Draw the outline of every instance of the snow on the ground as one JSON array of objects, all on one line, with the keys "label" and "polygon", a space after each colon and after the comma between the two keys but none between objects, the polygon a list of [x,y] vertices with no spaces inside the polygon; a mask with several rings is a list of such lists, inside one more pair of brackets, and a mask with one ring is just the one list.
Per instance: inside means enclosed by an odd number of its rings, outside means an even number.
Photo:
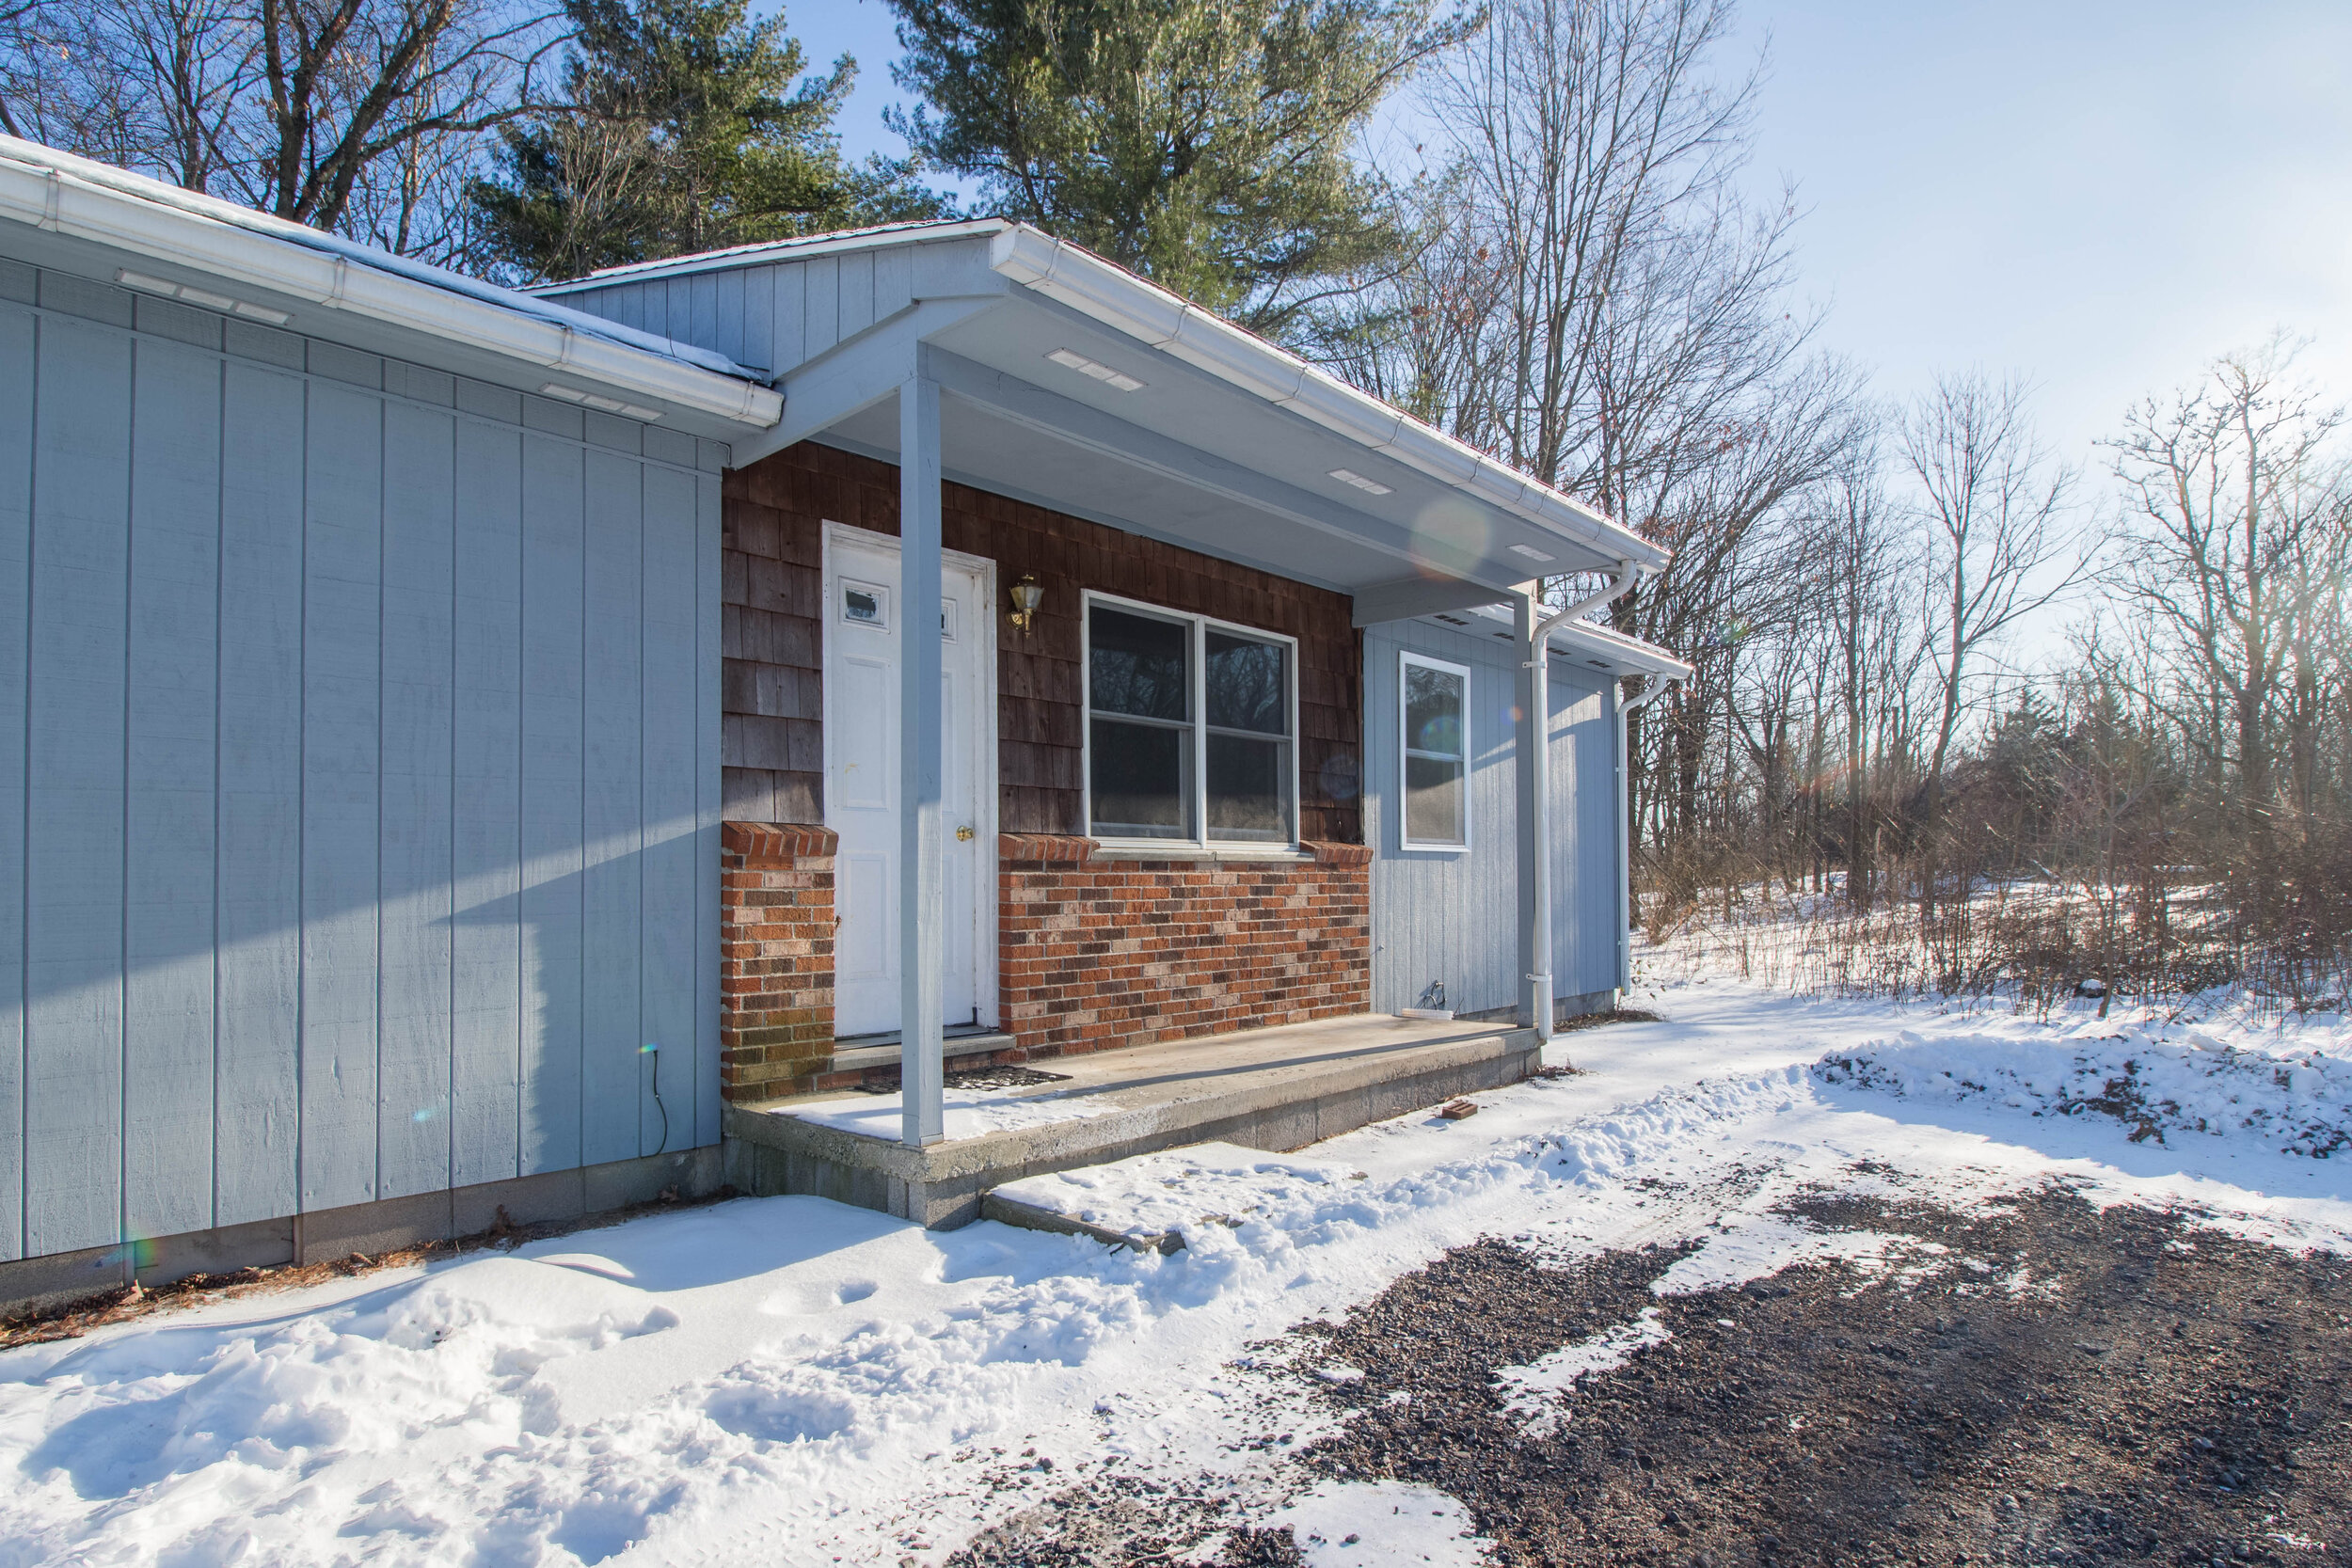
[{"label": "snow on the ground", "polygon": [[[950,1141],[1095,1117],[1119,1110],[1120,1106],[1102,1097],[1023,1091],[949,1088],[943,1091],[943,1135]],[[903,1095],[896,1091],[882,1095],[860,1093],[834,1100],[794,1103],[789,1109],[770,1112],[854,1133],[895,1142],[902,1136]]]},{"label": "snow on the ground", "polygon": [[[1291,1156],[1191,1151],[1226,1223],[1192,1226],[1186,1249],[1167,1257],[983,1223],[945,1234],[813,1198],[747,1199],[280,1295],[246,1298],[116,1326],[84,1339],[0,1353],[0,1566],[37,1563],[936,1563],[973,1530],[1077,1481],[1141,1468],[1226,1479],[1242,1513],[1305,1522],[1314,1562],[1476,1559],[1461,1513],[1393,1513],[1347,1547],[1324,1526],[1376,1516],[1354,1493],[1309,1494],[1281,1457],[1330,1428],[1329,1408],[1253,1363],[1257,1346],[1302,1322],[1340,1314],[1450,1247],[1498,1234],[1561,1257],[1652,1243],[1700,1243],[1659,1285],[1668,1291],[1742,1282],[1825,1250],[1877,1269],[1969,1267],[1998,1288],[2032,1289],[2014,1259],[1962,1259],[1792,1222],[1784,1205],[1824,1185],[1969,1206],[2055,1179],[2099,1201],[2180,1205],[2233,1232],[2288,1246],[2352,1247],[2352,1150],[2319,1159],[2279,1154],[2278,1119],[2158,1142],[2108,1117],[2034,1116],[2049,1100],[1884,1093],[1822,1060],[1955,1061],[1995,1038],[2021,1078],[2064,1085],[2085,1041],[2079,1017],[2046,1024],[1859,1002],[1807,1002],[1708,976],[1636,998],[1667,1020],[1565,1035],[1549,1054],[1583,1071],[1480,1095],[1477,1117],[1402,1117]],[[2281,1045],[2251,1022],[2196,1024],[2239,1053],[2347,1054],[2309,1037]],[[1065,1195],[1108,1214],[1176,1191],[1120,1177]]]},{"label": "snow on the ground", "polygon": [[1285,1204],[1313,1192],[1335,1193],[1368,1175],[1327,1161],[1269,1153],[1226,1143],[1210,1142],[1005,1183],[994,1190],[1000,1195],[1046,1212],[1138,1238],[1173,1232],[1189,1238],[1207,1224],[1232,1225],[1271,1204]]},{"label": "snow on the ground", "polygon": [[2035,1115],[2104,1115],[2122,1121],[2135,1140],[2168,1141],[2182,1134],[2249,1137],[2271,1149],[2308,1156],[2328,1156],[2352,1144],[2352,1061],[2312,1046],[2283,1050],[2231,1041],[2210,1031],[2143,1023],[2113,1029],[2094,1020],[2053,1039],[2051,1030],[2022,1022],[1998,1031],[1925,1035],[1914,1030],[1826,1057],[1818,1069],[1826,1083],[1858,1085],[1900,1096],[1955,1101],[1987,1100]]},{"label": "snow on the ground", "polygon": [[1530,1436],[1543,1437],[1555,1432],[1566,1421],[1568,1401],[1581,1378],[1620,1367],[1640,1350],[1671,1338],[1658,1307],[1644,1308],[1630,1323],[1617,1325],[1555,1351],[1526,1366],[1499,1368],[1494,1378],[1499,1390],[1507,1396],[1503,1407]]},{"label": "snow on the ground", "polygon": [[1464,1507],[1450,1496],[1430,1487],[1406,1482],[1326,1481],[1266,1518],[1267,1526],[1289,1526],[1311,1568],[1420,1568],[1426,1563],[1444,1568],[1465,1568],[1481,1560],[1488,1542],[1479,1536]]}]

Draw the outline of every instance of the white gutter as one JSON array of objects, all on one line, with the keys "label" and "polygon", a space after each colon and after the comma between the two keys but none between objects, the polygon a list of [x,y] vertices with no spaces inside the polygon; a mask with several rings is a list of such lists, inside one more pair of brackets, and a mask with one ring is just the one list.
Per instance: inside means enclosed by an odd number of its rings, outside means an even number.
[{"label": "white gutter", "polygon": [[784,400],[719,356],[678,345],[243,208],[16,138],[0,136],[0,217],[176,264],[229,284],[289,297],[476,349],[746,426],[765,429],[780,420]]},{"label": "white gutter", "polygon": [[1654,571],[1664,567],[1669,553],[1580,502],[1528,478],[1264,341],[1091,253],[1020,224],[999,231],[991,246],[991,269],[1113,328],[1369,448],[1607,555]]},{"label": "white gutter", "polygon": [[1673,682],[1690,677],[1694,668],[1661,646],[1589,622],[1579,621],[1553,630],[1549,642],[1554,653],[1606,657],[1613,669]]}]

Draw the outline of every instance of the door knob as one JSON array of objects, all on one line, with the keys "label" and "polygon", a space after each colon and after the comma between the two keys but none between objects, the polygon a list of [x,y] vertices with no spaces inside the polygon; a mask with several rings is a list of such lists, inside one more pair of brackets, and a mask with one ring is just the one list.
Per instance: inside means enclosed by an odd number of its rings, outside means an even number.
[{"label": "door knob", "polygon": [[967,842],[975,838],[975,831],[973,827],[967,825],[957,828],[956,836],[959,841]]}]

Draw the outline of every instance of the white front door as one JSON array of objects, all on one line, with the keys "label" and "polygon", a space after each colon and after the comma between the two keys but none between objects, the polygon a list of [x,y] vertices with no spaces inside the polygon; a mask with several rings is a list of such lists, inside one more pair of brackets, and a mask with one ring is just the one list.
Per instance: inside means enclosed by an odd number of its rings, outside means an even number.
[{"label": "white front door", "polygon": [[[827,823],[840,835],[835,863],[834,1032],[840,1037],[894,1030],[901,1024],[898,923],[900,849],[898,540],[858,529],[829,523],[825,529],[823,684]],[[995,1023],[994,670],[992,563],[948,551],[942,572],[944,922],[943,1024]]]}]

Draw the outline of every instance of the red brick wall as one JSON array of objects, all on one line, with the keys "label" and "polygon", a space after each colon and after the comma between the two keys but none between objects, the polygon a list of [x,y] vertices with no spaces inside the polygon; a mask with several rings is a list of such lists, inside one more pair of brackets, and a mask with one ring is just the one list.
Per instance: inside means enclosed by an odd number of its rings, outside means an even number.
[{"label": "red brick wall", "polygon": [[[951,483],[943,487],[945,545],[997,562],[1000,587],[1035,571],[1047,594],[1033,631],[1000,634],[997,679],[1000,771],[1000,1017],[1021,1057],[1205,1035],[1361,1011],[1369,1005],[1368,852],[1359,847],[1360,644],[1345,596]],[[896,533],[897,468],[867,458],[806,442],[725,476],[723,505],[723,764],[725,832],[722,1083],[738,1101],[841,1086],[851,1076],[818,1074],[833,1047],[833,857],[836,840],[821,821],[820,541],[824,519]],[[1087,587],[1289,634],[1299,639],[1300,830],[1320,852],[1313,863],[1097,862],[1082,837],[1080,605]]]},{"label": "red brick wall", "polygon": [[825,828],[726,822],[722,830],[722,1088],[729,1101],[754,1101],[814,1089],[817,1072],[833,1052],[834,883],[836,834]]},{"label": "red brick wall", "polygon": [[1000,1017],[1025,1053],[1084,1052],[1363,1012],[1370,1006],[1369,849],[1317,842],[1313,863],[1230,863],[1094,859],[1092,841],[1075,837],[1008,834],[1000,839]]}]

